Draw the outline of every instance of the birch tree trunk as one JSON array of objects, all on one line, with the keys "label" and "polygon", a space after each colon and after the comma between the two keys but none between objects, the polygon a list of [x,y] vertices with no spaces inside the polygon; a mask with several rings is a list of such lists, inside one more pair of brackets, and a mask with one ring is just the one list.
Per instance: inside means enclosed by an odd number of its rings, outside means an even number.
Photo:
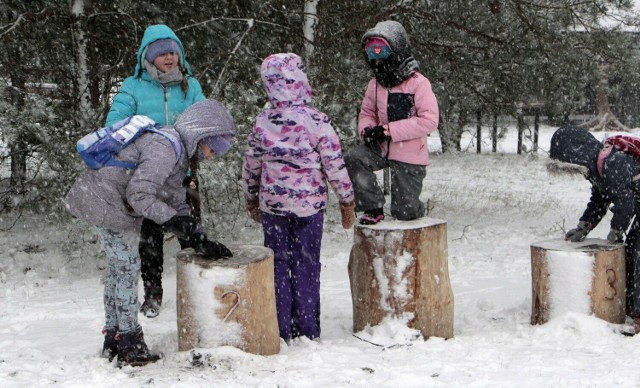
[{"label": "birch tree trunk", "polygon": [[304,16],[303,35],[305,40],[304,44],[305,48],[305,57],[307,64],[312,60],[314,53],[314,49],[315,35],[316,27],[318,23],[317,8],[320,0],[305,0],[304,12]]},{"label": "birch tree trunk", "polygon": [[91,0],[73,0],[70,11],[73,23],[72,27],[72,31],[74,50],[74,73],[77,77],[74,81],[74,88],[77,104],[76,121],[81,128],[88,124],[91,113],[90,78],[89,76],[90,72],[88,47],[87,43],[86,24],[87,18],[86,14],[91,5]]},{"label": "birch tree trunk", "polygon": [[[14,122],[15,130],[17,134],[9,143],[11,158],[11,167],[10,183],[15,193],[19,193],[23,192],[26,179],[27,143],[20,128],[20,122]],[[14,45],[7,47],[8,52],[14,59],[17,65],[8,69],[11,82],[11,103],[18,112],[24,110],[25,100],[25,79],[22,67],[23,60],[23,56],[20,50]]]}]

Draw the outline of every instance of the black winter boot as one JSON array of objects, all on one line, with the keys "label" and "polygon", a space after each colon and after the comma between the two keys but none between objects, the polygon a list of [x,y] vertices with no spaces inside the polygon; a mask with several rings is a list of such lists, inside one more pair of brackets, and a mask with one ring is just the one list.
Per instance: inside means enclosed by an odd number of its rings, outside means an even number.
[{"label": "black winter boot", "polygon": [[158,316],[160,311],[163,295],[163,289],[160,287],[145,287],[145,299],[143,303],[140,308],[140,311],[148,318],[154,318]]},{"label": "black winter boot", "polygon": [[127,333],[121,333],[118,335],[119,339],[118,344],[118,366],[143,366],[149,363],[157,361],[163,357],[162,353],[151,353],[143,338],[143,332],[141,327],[139,327],[135,330]]},{"label": "black winter boot", "polygon": [[384,218],[383,208],[377,208],[373,209],[366,210],[359,220],[360,224],[365,225],[374,225],[385,219]]},{"label": "black winter boot", "polygon": [[104,328],[102,331],[105,337],[102,351],[101,356],[103,358],[107,358],[110,363],[118,353],[118,342],[116,338],[117,333],[117,329],[110,329]]}]

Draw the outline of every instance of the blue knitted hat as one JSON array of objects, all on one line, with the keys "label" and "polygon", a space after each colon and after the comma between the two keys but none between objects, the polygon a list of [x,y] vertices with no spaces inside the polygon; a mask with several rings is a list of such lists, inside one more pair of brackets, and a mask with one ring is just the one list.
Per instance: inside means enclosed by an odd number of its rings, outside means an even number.
[{"label": "blue knitted hat", "polygon": [[180,58],[182,54],[180,47],[176,41],[170,38],[157,40],[149,44],[147,48],[145,58],[148,62],[152,63],[157,57],[170,52],[176,53]]}]

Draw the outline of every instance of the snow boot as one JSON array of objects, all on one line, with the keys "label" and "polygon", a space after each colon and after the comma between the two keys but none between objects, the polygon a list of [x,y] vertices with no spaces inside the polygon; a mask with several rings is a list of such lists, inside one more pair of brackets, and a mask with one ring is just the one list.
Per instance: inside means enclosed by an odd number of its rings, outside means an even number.
[{"label": "snow boot", "polygon": [[374,225],[378,223],[384,219],[383,209],[381,208],[366,210],[359,220],[359,223],[363,225]]},{"label": "snow boot", "polygon": [[137,329],[126,333],[120,333],[118,336],[118,366],[122,367],[127,365],[132,366],[143,366],[149,363],[158,361],[163,357],[162,353],[151,353],[144,340],[142,328],[138,327]]},{"label": "snow boot", "polygon": [[629,336],[631,337],[637,335],[640,331],[640,317],[632,319],[632,322],[625,325],[620,329],[619,333],[625,336]]},{"label": "snow boot", "polygon": [[640,333],[640,318],[635,318],[632,323],[634,331],[636,334]]},{"label": "snow boot", "polygon": [[140,308],[140,310],[146,318],[154,318],[158,316],[160,311],[163,295],[163,291],[162,287],[149,287],[145,289],[145,299]]},{"label": "snow boot", "polygon": [[118,353],[118,342],[116,338],[117,333],[117,329],[109,329],[105,328],[101,331],[105,337],[102,351],[101,356],[103,358],[107,358],[110,363]]}]

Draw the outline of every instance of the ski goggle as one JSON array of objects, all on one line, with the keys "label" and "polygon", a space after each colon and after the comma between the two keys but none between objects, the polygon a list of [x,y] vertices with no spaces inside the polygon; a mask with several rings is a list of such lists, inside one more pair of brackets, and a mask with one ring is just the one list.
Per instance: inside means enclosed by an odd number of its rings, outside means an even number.
[{"label": "ski goggle", "polygon": [[392,52],[389,46],[383,45],[371,45],[365,49],[365,51],[369,60],[382,59],[386,59],[391,56]]}]

